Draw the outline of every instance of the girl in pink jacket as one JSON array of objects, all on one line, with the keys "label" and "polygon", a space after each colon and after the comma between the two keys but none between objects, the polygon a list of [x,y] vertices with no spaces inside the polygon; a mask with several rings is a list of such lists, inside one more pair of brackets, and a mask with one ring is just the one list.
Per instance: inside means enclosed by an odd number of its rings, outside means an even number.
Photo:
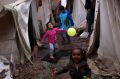
[{"label": "girl in pink jacket", "polygon": [[54,59],[54,56],[53,56],[55,48],[58,48],[57,40],[57,36],[58,32],[66,32],[66,30],[61,30],[57,28],[53,28],[53,24],[49,22],[48,21],[47,26],[48,30],[47,31],[43,36],[41,40],[41,42],[42,44],[45,40],[46,38],[49,44],[50,51],[49,54],[51,59]]}]

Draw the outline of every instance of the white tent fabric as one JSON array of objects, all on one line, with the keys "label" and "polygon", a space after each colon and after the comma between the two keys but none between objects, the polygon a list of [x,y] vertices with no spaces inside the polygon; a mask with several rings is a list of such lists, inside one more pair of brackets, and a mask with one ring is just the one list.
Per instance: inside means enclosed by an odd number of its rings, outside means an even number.
[{"label": "white tent fabric", "polygon": [[84,6],[84,4],[82,0],[74,0],[73,9],[73,15],[72,13],[74,23],[75,25],[74,26],[78,28],[82,27],[79,25],[84,21],[86,20],[86,12]]},{"label": "white tent fabric", "polygon": [[100,32],[99,47],[97,52],[98,56],[95,61],[95,65],[98,69],[96,73],[102,75],[108,75],[112,76],[115,75],[119,75],[120,77],[120,43],[119,45],[120,37],[120,8],[119,10],[120,5],[118,4],[120,4],[120,0],[100,0]]},{"label": "white tent fabric", "polygon": [[14,20],[11,13],[7,11],[4,11],[3,13],[4,15],[0,17],[0,55],[3,56],[8,57],[6,58],[10,59],[10,55],[13,54],[14,56],[15,63],[16,62],[21,62],[19,61],[20,59],[19,52],[17,47],[15,35],[16,34],[16,30],[14,22]]},{"label": "white tent fabric", "polygon": [[[14,56],[15,57],[20,57],[20,61],[21,63],[25,63],[24,62],[25,55],[27,59],[31,61],[31,51],[28,35],[28,23],[29,9],[31,2],[31,0],[24,1],[22,0],[21,1],[19,0],[19,1],[12,4],[7,5],[5,6],[6,10],[7,10],[11,13],[11,17],[13,20],[12,19],[15,29],[16,32],[17,30],[17,33],[11,31],[10,33],[14,33],[15,34],[12,34],[14,37],[15,38],[13,43],[9,42],[10,43],[3,43],[1,44],[8,45],[10,48],[5,47],[7,48],[5,49],[9,49]],[[8,38],[9,40],[8,36],[7,38],[3,39],[7,41]],[[6,29],[10,29],[8,26],[10,25],[5,25],[9,28]],[[8,32],[4,30],[7,34],[8,33],[10,32]],[[11,45],[12,43],[13,45],[14,46],[10,47]],[[19,61],[19,58],[15,58],[15,60],[18,59]],[[5,37],[7,36],[5,35],[4,35]],[[8,52],[9,51],[5,52],[8,53]],[[16,53],[19,52],[19,54]],[[19,63],[19,62],[15,62],[18,63]],[[3,48],[2,46],[1,48]]]},{"label": "white tent fabric", "polygon": [[36,41],[38,41],[40,37],[40,31],[38,23],[37,12],[37,5],[36,0],[32,0],[31,5],[32,18],[32,23],[35,31],[36,37]]},{"label": "white tent fabric", "polygon": [[13,3],[18,0],[0,0],[0,4],[2,5],[11,4],[9,3]]},{"label": "white tent fabric", "polygon": [[68,0],[61,0],[61,5],[65,7],[66,7],[67,1]]},{"label": "white tent fabric", "polygon": [[87,0],[82,0],[82,1],[85,6],[85,1]]},{"label": "white tent fabric", "polygon": [[[9,55],[9,57],[11,53],[12,54],[14,55],[14,59],[18,62],[24,63],[24,57],[25,59],[24,55],[25,56],[27,57],[26,58],[30,60],[31,56],[31,51],[29,39],[28,32],[28,23],[30,8],[31,10],[31,14],[33,27],[36,34],[35,37],[36,35],[36,40],[39,39],[40,35],[37,16],[37,12],[36,1],[34,0],[18,0],[16,1],[14,0],[15,2],[4,6],[4,7],[6,11],[3,13],[2,13],[1,17],[3,16],[7,16],[8,13],[8,17],[9,15],[11,20],[10,22],[12,23],[7,22],[3,22],[2,19],[5,17],[1,18],[1,20],[0,21],[4,23],[2,24],[0,22],[0,25],[5,25],[3,26],[5,27],[0,27],[1,28],[0,37],[1,38],[3,38],[0,41],[0,54],[3,54],[4,53]],[[2,49],[5,48],[5,50]],[[7,30],[9,29],[10,31]],[[20,60],[19,58],[20,56]]]},{"label": "white tent fabric", "polygon": [[29,48],[30,48],[30,46],[28,34],[28,23],[29,9],[30,5],[32,0],[26,0],[28,1],[23,0],[19,0],[14,3],[12,4],[9,4],[14,7],[17,11],[18,15],[18,21],[21,31],[26,42]]},{"label": "white tent fabric", "polygon": [[120,43],[119,45],[120,39],[120,8],[119,10],[120,4],[119,6],[120,2],[119,0],[101,0],[100,3],[100,19],[101,17],[100,23],[101,27],[100,25],[100,45],[98,51],[98,55],[99,57],[102,61],[104,66],[107,67],[105,70],[108,71],[109,74],[113,74],[115,73],[120,75],[120,63],[119,65],[120,61]]},{"label": "white tent fabric", "polygon": [[61,0],[50,0],[51,4],[51,8],[54,10],[57,8],[60,3]]},{"label": "white tent fabric", "polygon": [[49,20],[50,19],[51,9],[50,0],[42,0],[42,6],[39,7],[38,12],[38,19],[42,22],[43,30],[45,31],[46,28],[45,25]]}]

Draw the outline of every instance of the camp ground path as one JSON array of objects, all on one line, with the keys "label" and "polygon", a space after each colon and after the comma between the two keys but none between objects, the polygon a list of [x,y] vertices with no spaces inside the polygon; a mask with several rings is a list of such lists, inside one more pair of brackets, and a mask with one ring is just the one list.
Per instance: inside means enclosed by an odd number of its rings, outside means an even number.
[{"label": "camp ground path", "polygon": [[[57,51],[55,54],[55,59],[53,60],[50,59],[48,54],[49,50],[48,48],[48,44],[45,44],[45,46],[41,48],[40,47],[36,57],[33,60],[33,65],[32,65],[28,62],[24,65],[17,65],[17,67],[19,70],[19,75],[18,75],[13,79],[53,79],[52,76],[52,71],[55,69],[59,70],[60,69],[64,66],[69,62],[69,56],[70,52],[69,50],[74,46],[78,46],[85,50],[87,50],[87,49],[89,42],[89,38],[85,39],[82,39],[78,36],[74,37],[71,38],[72,42],[70,44],[66,44],[62,45],[59,43],[60,47],[60,51]],[[118,79],[120,78],[105,77],[93,74],[92,75],[93,79]],[[70,79],[69,73],[64,73],[66,74],[62,74],[56,77],[55,79]]]}]

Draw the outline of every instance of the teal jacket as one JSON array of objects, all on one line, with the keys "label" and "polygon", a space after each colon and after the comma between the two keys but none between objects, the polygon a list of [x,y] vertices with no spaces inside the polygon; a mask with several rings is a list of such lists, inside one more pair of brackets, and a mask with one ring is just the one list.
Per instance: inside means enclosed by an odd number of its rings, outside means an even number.
[{"label": "teal jacket", "polygon": [[60,29],[65,30],[75,25],[74,24],[74,23],[72,19],[71,15],[68,10],[65,10],[59,14],[59,25]]}]

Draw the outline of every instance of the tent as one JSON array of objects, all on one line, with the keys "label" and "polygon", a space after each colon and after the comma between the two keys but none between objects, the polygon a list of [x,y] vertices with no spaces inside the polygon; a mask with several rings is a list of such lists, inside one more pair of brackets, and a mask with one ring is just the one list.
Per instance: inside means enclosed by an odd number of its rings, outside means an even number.
[{"label": "tent", "polygon": [[11,12],[7,11],[3,12],[4,15],[0,14],[2,15],[0,18],[0,27],[1,25],[0,30],[0,39],[1,37],[0,42],[0,55],[3,55],[10,59],[11,52],[13,55],[14,53],[14,58],[16,61],[17,63],[19,60],[19,55],[17,46],[15,38],[16,32],[14,21],[13,17]]},{"label": "tent", "polygon": [[119,10],[120,4],[119,6],[120,2],[119,0],[96,0],[95,18],[94,24],[94,28],[93,32],[91,36],[90,43],[88,50],[88,54],[92,54],[93,55],[95,54],[94,50],[96,50],[96,55],[97,53],[96,57],[93,56],[90,60],[94,63],[88,63],[91,64],[92,71],[97,74],[103,75],[107,76],[105,75],[113,76],[117,75],[120,76],[120,43],[119,45],[120,37],[120,8]]},{"label": "tent", "polygon": [[42,0],[42,7],[41,5],[38,9],[38,18],[41,23],[42,27],[41,28],[44,32],[46,29],[46,23],[49,21],[50,17],[52,11],[51,10],[50,0]]},{"label": "tent", "polygon": [[[9,59],[10,59],[12,55],[13,56],[14,62],[17,63],[24,63],[25,60],[23,59],[27,58],[32,64],[31,60],[32,52],[31,54],[32,48],[36,43],[36,42],[39,38],[40,36],[39,31],[39,27],[37,21],[37,10],[35,0],[18,0],[13,3],[9,4],[3,6],[4,9],[1,11],[0,16],[1,14],[0,19],[0,26],[1,24],[0,31],[0,55],[4,55],[5,56]],[[32,28],[33,29],[29,31],[30,28]],[[31,35],[32,33],[32,37],[30,37]]]},{"label": "tent", "polygon": [[84,7],[85,5],[84,6],[85,3],[81,0],[74,0],[73,6],[73,10],[72,14],[73,16],[74,26],[77,28],[84,28],[80,26],[82,22],[83,23],[86,19],[86,12]]}]

